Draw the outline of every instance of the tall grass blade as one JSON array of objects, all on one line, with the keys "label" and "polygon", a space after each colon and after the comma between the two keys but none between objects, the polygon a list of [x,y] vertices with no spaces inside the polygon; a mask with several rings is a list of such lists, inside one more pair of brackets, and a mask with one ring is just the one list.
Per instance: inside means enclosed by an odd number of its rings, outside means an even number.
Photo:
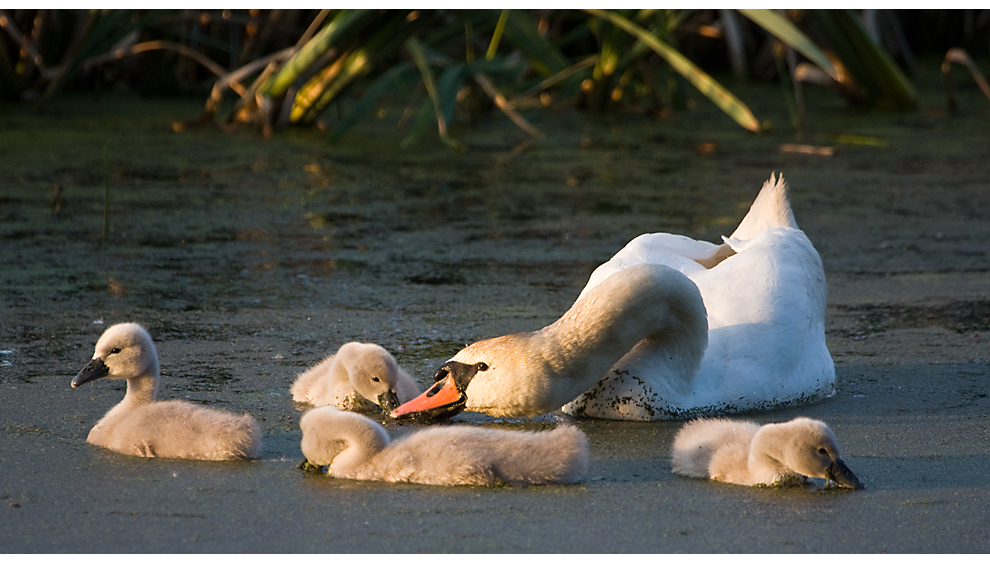
[{"label": "tall grass blade", "polygon": [[143,29],[168,13],[167,11],[152,11],[135,20],[129,10],[89,10],[87,20],[78,35],[74,36],[61,61],[55,69],[54,75],[50,80],[42,97],[42,102],[50,100],[78,70],[82,61],[111,49],[121,39],[137,29]]},{"label": "tall grass blade", "polygon": [[[211,117],[217,112],[222,101],[225,89],[233,85],[273,63],[287,59],[297,50],[293,46],[253,61],[220,77],[214,84],[204,109],[204,114]],[[253,95],[255,84],[251,87],[242,91],[235,90],[243,99]]]},{"label": "tall grass blade", "polygon": [[340,10],[333,19],[329,22],[288,61],[282,67],[269,84],[259,88],[259,93],[275,98],[282,96],[295,81],[301,76],[325,53],[336,45],[342,35],[353,31],[367,14],[369,10]]},{"label": "tall grass blade", "polygon": [[432,103],[437,122],[439,135],[442,141],[450,147],[459,149],[464,147],[458,141],[449,135],[447,128],[447,121],[445,117],[444,104],[439,95],[432,71],[429,67],[424,49],[415,37],[410,37],[405,44],[408,51],[420,73],[429,97]]},{"label": "tall grass blade", "polygon": [[542,91],[587,68],[596,64],[598,60],[598,55],[591,55],[585,59],[552,76],[545,79],[544,80],[516,96],[508,102],[508,106],[513,109],[519,105],[524,100],[538,94]]},{"label": "tall grass blade", "polygon": [[335,127],[330,140],[335,143],[359,119],[370,111],[373,106],[377,104],[379,97],[390,91],[401,78],[412,70],[412,63],[404,62],[390,68],[375,79],[363,92],[355,105]]},{"label": "tall grass blade", "polygon": [[342,92],[351,86],[361,77],[371,72],[376,62],[385,55],[392,53],[405,38],[418,27],[414,22],[411,26],[401,12],[386,12],[365,27],[377,29],[370,38],[363,38],[351,52],[340,55],[323,73],[306,83],[295,98],[289,120],[294,123],[312,123],[328,105],[338,99]]},{"label": "tall grass blade", "polygon": [[497,22],[487,51],[486,56],[486,60],[492,61],[496,53],[502,36],[504,32],[510,11],[506,9],[507,10],[502,10],[499,18]]},{"label": "tall grass blade", "polygon": [[913,109],[917,107],[917,95],[911,83],[886,52],[872,41],[852,13],[847,10],[809,10],[806,20],[825,36],[827,44],[834,50],[869,104],[876,107],[903,110]]},{"label": "tall grass blade", "polygon": [[452,123],[457,102],[457,96],[467,77],[467,69],[465,63],[460,63],[449,66],[441,72],[436,82],[436,93],[442,109],[444,121],[448,124]]},{"label": "tall grass blade", "polygon": [[435,119],[435,112],[433,108],[431,99],[428,99],[424,101],[415,121],[412,125],[410,131],[400,144],[401,148],[407,148],[413,145]]},{"label": "tall grass blade", "polygon": [[966,67],[983,93],[990,99],[990,86],[982,75],[981,71],[966,51],[960,48],[951,48],[947,52],[941,66],[941,70],[948,103],[949,110],[955,112],[958,108],[958,104],[955,98],[955,91],[954,84],[951,77],[951,64],[954,63],[962,65]]},{"label": "tall grass blade", "polygon": [[834,79],[838,81],[838,75],[835,68],[824,53],[820,50],[816,44],[788,20],[772,10],[766,9],[739,9],[738,11],[781,41],[806,57]]},{"label": "tall grass blade", "polygon": [[644,43],[670,64],[672,68],[686,79],[730,117],[747,130],[758,132],[762,126],[745,104],[680,53],[652,34],[625,18],[612,12],[594,9],[585,9],[587,13],[608,21],[621,28]]},{"label": "tall grass blade", "polygon": [[491,80],[484,73],[476,73],[474,78],[496,105],[504,113],[519,127],[531,136],[537,138],[542,138],[546,136],[538,129],[531,124],[520,114],[513,109],[502,94],[497,89]]},{"label": "tall grass blade", "polygon": [[509,11],[505,32],[506,38],[511,42],[512,46],[521,52],[536,72],[544,76],[551,76],[566,70],[570,63],[557,46],[541,35],[533,21],[523,12],[516,10]]}]

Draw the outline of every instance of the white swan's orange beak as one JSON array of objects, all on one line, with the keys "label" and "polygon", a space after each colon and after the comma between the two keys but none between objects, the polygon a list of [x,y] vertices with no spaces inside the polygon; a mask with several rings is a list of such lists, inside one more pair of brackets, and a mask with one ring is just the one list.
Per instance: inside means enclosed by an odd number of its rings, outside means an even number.
[{"label": "white swan's orange beak", "polygon": [[410,418],[420,416],[425,416],[429,419],[435,419],[456,408],[450,416],[460,412],[463,408],[466,397],[458,388],[454,378],[449,376],[437,382],[422,394],[392,410],[390,414],[391,418]]},{"label": "white swan's orange beak", "polygon": [[467,396],[466,392],[468,385],[477,372],[488,370],[488,365],[482,362],[467,364],[455,361],[448,361],[441,366],[434,377],[436,383],[419,396],[403,404],[391,411],[390,416],[395,419],[410,418],[415,418],[426,422],[430,422],[451,417],[463,410],[466,404]]}]

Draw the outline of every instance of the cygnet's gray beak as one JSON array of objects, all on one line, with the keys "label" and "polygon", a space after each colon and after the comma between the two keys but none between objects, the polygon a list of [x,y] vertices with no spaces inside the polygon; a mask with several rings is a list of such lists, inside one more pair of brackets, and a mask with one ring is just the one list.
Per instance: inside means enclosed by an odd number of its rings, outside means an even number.
[{"label": "cygnet's gray beak", "polygon": [[395,391],[389,390],[378,396],[378,403],[386,415],[389,415],[394,409],[400,405],[399,400]]},{"label": "cygnet's gray beak", "polygon": [[855,475],[845,464],[841,458],[836,458],[826,472],[827,478],[833,481],[840,486],[855,489],[866,489]]},{"label": "cygnet's gray beak", "polygon": [[94,358],[75,376],[71,382],[71,387],[76,388],[90,381],[104,377],[108,375],[109,369],[101,358]]}]

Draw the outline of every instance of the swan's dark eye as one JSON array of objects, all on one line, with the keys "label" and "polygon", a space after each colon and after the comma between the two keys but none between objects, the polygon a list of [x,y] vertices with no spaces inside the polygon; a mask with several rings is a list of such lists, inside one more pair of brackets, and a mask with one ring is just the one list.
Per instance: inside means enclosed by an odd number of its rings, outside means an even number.
[{"label": "swan's dark eye", "polygon": [[121,352],[121,349],[119,348],[114,348],[110,350],[109,354],[116,354]]},{"label": "swan's dark eye", "polygon": [[378,377],[374,377],[371,379],[375,382],[380,382],[380,379]]},{"label": "swan's dark eye", "polygon": [[483,362],[480,362],[476,363],[475,368],[479,371],[485,371],[489,368],[487,364]]},{"label": "swan's dark eye", "polygon": [[828,454],[827,450],[824,448],[820,448],[818,452],[821,454],[826,455]]}]

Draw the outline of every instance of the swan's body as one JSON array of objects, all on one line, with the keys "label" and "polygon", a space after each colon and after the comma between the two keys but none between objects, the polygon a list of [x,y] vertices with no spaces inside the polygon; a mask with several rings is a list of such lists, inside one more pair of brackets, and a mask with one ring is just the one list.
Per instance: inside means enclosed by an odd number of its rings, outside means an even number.
[{"label": "swan's body", "polygon": [[722,246],[665,233],[640,235],[594,272],[581,297],[616,273],[642,263],[664,264],[685,274],[699,287],[708,316],[708,346],[697,372],[686,379],[667,370],[664,351],[639,345],[614,365],[603,380],[563,408],[566,413],[610,419],[665,419],[690,414],[762,409],[826,397],[834,393],[835,369],[825,341],[824,322],[827,291],[821,258],[803,232],[798,229],[787,200],[785,180],[771,177],[734,233]]},{"label": "swan's body", "polygon": [[442,381],[445,391],[456,383],[466,409],[496,416],[533,416],[555,410],[596,383],[608,369],[635,346],[664,351],[665,364],[670,373],[685,381],[690,379],[703,355],[707,338],[707,322],[701,297],[696,286],[681,273],[663,265],[640,264],[619,272],[582,297],[556,322],[538,331],[509,335],[476,342],[457,353],[437,374],[438,384],[419,397],[392,412],[393,417],[401,417],[426,409],[433,409],[437,402],[449,394],[436,388]]},{"label": "swan's body", "polygon": [[801,483],[807,478],[820,478],[834,481],[841,486],[859,489],[863,486],[841,459],[835,435],[823,422],[806,418],[798,418],[785,423],[769,424],[763,426],[751,421],[735,421],[720,418],[695,420],[686,424],[675,437],[672,456],[672,472],[696,478],[704,478],[744,485],[775,485]]},{"label": "swan's body", "polygon": [[154,343],[145,328],[133,323],[113,325],[105,331],[96,345],[93,360],[72,380],[72,387],[78,387],[96,378],[127,379],[127,391],[123,400],[108,412],[90,431],[86,441],[124,454],[151,457],[221,460],[257,457],[261,444],[260,426],[249,415],[239,416],[178,400],[156,402],[159,379],[159,363]]},{"label": "swan's body", "polygon": [[397,363],[392,355],[379,345],[353,342],[342,345],[337,353],[329,356],[299,376],[291,388],[293,399],[298,402],[319,406],[333,405],[341,409],[355,411],[367,411],[379,406],[387,412],[419,394],[419,389],[413,380]]},{"label": "swan's body", "polygon": [[[697,413],[762,408],[825,397],[834,392],[834,367],[824,339],[824,316],[827,292],[821,259],[805,235],[797,227],[787,200],[784,180],[771,177],[734,233],[722,246],[664,233],[640,235],[596,271],[570,310],[555,323],[537,332],[478,341],[459,352],[436,374],[439,382],[453,369],[475,372],[461,378],[460,399],[465,409],[497,416],[531,416],[563,407],[564,413],[610,419],[651,420],[672,418]],[[434,389],[392,413],[400,417],[435,408],[423,396],[445,396]]]},{"label": "swan's body", "polygon": [[328,474],[340,478],[397,482],[409,482],[438,485],[551,484],[573,483],[581,479],[587,467],[587,439],[581,431],[571,426],[561,426],[551,431],[537,432],[511,431],[465,426],[430,427],[393,442],[381,425],[359,414],[341,411],[331,406],[310,410],[299,421],[303,434],[301,448],[310,464],[329,466]]}]

